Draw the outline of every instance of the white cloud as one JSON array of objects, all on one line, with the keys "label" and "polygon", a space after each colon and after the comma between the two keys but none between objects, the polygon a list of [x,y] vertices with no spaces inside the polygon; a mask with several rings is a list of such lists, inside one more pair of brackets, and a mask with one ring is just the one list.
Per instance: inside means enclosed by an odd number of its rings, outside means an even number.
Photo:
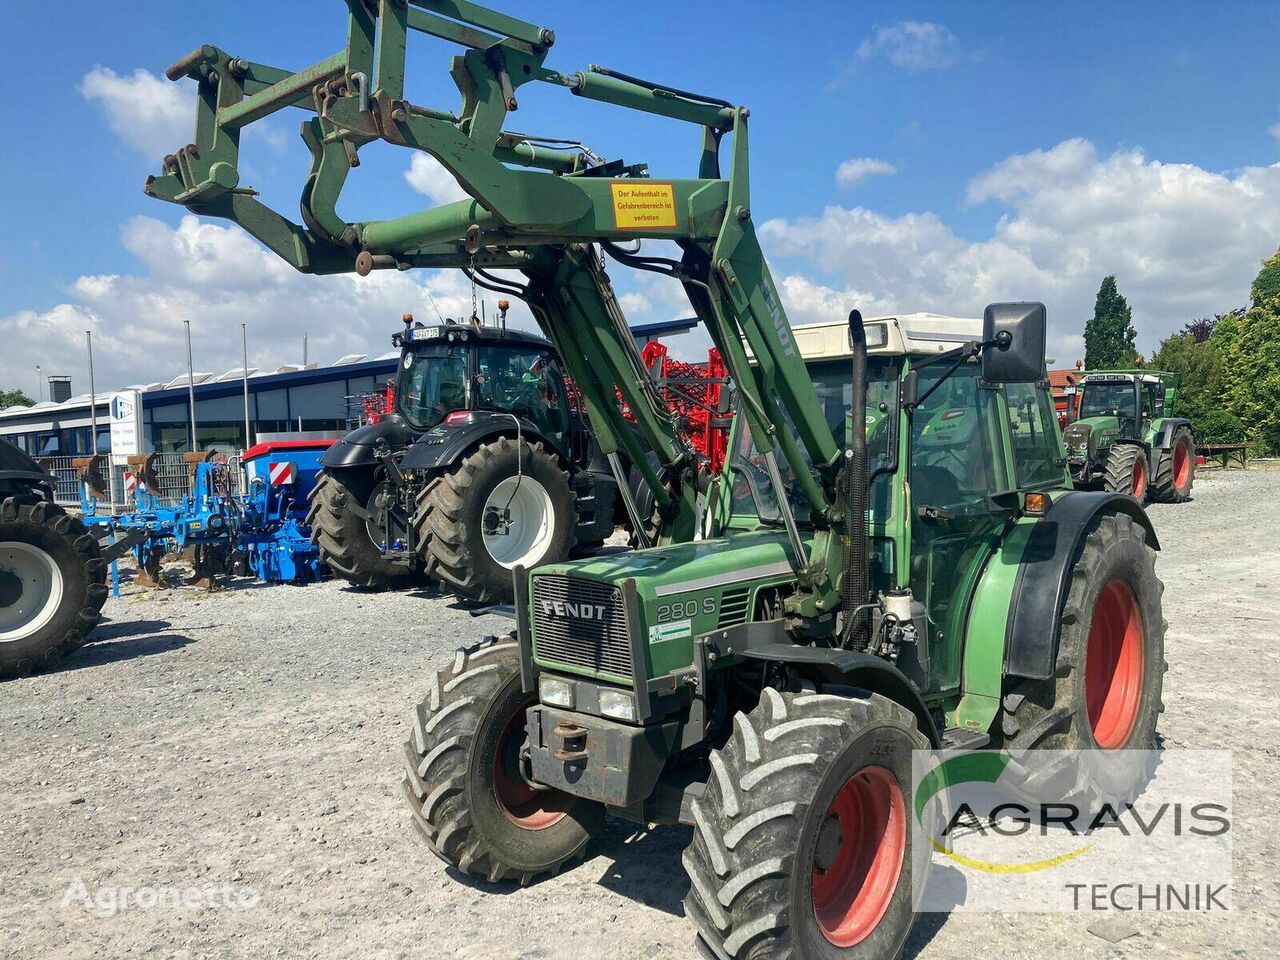
[{"label": "white cloud", "polygon": [[849,188],[872,176],[879,175],[891,175],[896,174],[897,170],[893,164],[883,160],[871,158],[852,158],[842,162],[837,169],[835,177],[837,185],[845,188]]},{"label": "white cloud", "polygon": [[[0,318],[7,348],[0,355],[0,384],[24,386],[34,395],[34,365],[40,363],[46,372],[73,375],[76,393],[88,391],[83,345],[85,329],[94,330],[96,385],[103,391],[131,383],[169,380],[186,370],[183,320],[192,320],[195,363],[197,369],[220,372],[240,365],[240,322],[247,322],[252,366],[271,368],[301,359],[303,333],[308,333],[310,358],[326,363],[348,353],[382,354],[392,349],[389,340],[405,311],[427,320],[435,318],[427,290],[445,316],[464,317],[470,312],[470,287],[459,271],[379,271],[364,279],[351,274],[321,277],[298,274],[238,229],[185,216],[176,229],[149,217],[136,217],[121,228],[121,242],[145,268],[138,274],[82,276],[70,286],[71,299],[45,312],[24,311]],[[510,322],[513,327],[532,328],[534,323],[521,302],[514,302]]]},{"label": "white cloud", "polygon": [[429,154],[419,152],[414,154],[410,167],[404,174],[406,180],[412,189],[430,199],[437,204],[443,204],[468,198],[469,194],[461,187],[453,176],[439,161]]},{"label": "white cloud", "polygon": [[1280,144],[1280,123],[1277,123],[1268,128],[1269,134]]},{"label": "white cloud", "polygon": [[1088,140],[1067,140],[1052,148],[1011,157],[971,180],[966,198],[971,205],[994,201],[1007,207],[988,237],[962,238],[932,211],[888,217],[863,207],[829,207],[819,216],[771,220],[760,228],[766,252],[775,257],[801,257],[874,299],[902,311],[930,310],[957,315],[977,316],[987,301],[1040,298],[1048,305],[1052,328],[1051,351],[1074,351],[1102,277],[1114,272],[1133,309],[1142,349],[1150,351],[1163,336],[1191,318],[1228,309],[1244,301],[1259,260],[1273,252],[1280,237],[1280,166],[1246,168],[1229,176],[1185,164],[1165,164],[1128,149],[1103,158]]},{"label": "white cloud", "polygon": [[195,100],[190,83],[172,83],[143,69],[137,69],[130,75],[121,75],[106,67],[96,66],[83,78],[79,89],[85,99],[100,105],[112,130],[126,143],[148,159],[156,162],[192,140],[195,118]]},{"label": "white cloud", "polygon": [[932,22],[900,21],[889,26],[883,27],[859,45],[856,54],[858,60],[865,61],[883,57],[893,66],[912,71],[948,68],[959,61],[959,41],[949,28],[942,24]]}]

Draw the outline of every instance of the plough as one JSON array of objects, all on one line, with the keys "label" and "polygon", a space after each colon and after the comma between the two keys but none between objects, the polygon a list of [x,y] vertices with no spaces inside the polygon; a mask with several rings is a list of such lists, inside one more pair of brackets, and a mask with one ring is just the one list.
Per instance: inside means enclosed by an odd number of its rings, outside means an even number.
[{"label": "plough", "polygon": [[262,442],[245,453],[241,461],[242,483],[237,493],[233,464],[214,451],[182,454],[188,477],[187,493],[177,498],[163,495],[160,477],[160,453],[128,457],[123,478],[126,496],[131,498],[133,510],[114,515],[109,506],[109,485],[103,473],[103,456],[89,457],[76,461],[81,481],[81,507],[85,524],[100,541],[110,540],[113,559],[132,551],[138,564],[137,583],[161,586],[160,565],[165,556],[183,552],[192,560],[196,584],[212,587],[218,577],[241,570],[267,582],[311,582],[322,577],[317,550],[309,541],[305,523],[306,503],[319,468],[319,456],[332,440]]}]

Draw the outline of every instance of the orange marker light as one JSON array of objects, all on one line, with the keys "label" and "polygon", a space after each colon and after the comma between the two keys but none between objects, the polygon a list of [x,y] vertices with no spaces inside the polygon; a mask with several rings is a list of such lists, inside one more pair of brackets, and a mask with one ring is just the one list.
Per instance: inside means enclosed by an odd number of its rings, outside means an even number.
[{"label": "orange marker light", "polygon": [[1041,516],[1045,514],[1048,508],[1050,503],[1048,495],[1042,492],[1033,492],[1025,494],[1024,505],[1024,514],[1034,516]]}]

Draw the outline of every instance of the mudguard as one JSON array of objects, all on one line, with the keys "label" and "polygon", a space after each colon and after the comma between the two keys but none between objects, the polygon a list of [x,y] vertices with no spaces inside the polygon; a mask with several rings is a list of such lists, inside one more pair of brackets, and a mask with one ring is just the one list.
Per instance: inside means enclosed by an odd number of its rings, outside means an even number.
[{"label": "mudguard", "polygon": [[941,747],[941,741],[932,716],[916,688],[905,674],[885,660],[867,653],[850,650],[804,646],[787,643],[757,643],[740,650],[740,654],[747,658],[793,664],[816,672],[824,682],[852,685],[882,695],[910,709],[916,717],[921,730],[929,739],[932,746]]},{"label": "mudguard", "polygon": [[529,443],[541,443],[563,458],[563,452],[558,445],[547,438],[529,421],[511,414],[481,410],[469,412],[465,420],[451,423],[441,423],[417,437],[409,448],[400,464],[402,470],[433,470],[451,467],[467,452],[488,439],[503,435],[514,437],[517,433],[517,420],[522,439]]},{"label": "mudguard", "polygon": [[1100,491],[1076,491],[1053,495],[1050,507],[1031,532],[1013,589],[1005,635],[1005,671],[1008,675],[1040,680],[1052,678],[1057,654],[1059,612],[1067,592],[1071,570],[1091,521],[1102,513],[1125,513],[1145,530],[1148,545],[1159,550],[1159,543],[1149,518],[1142,508],[1130,495]]},{"label": "mudguard", "polygon": [[371,465],[377,462],[374,454],[375,446],[383,439],[392,450],[408,447],[419,434],[399,415],[385,418],[377,423],[360,427],[332,445],[319,460],[323,468],[339,468]]},{"label": "mudguard", "polygon": [[1160,426],[1155,432],[1153,439],[1153,449],[1164,450],[1169,449],[1173,442],[1173,436],[1177,429],[1184,426],[1191,430],[1193,437],[1195,436],[1194,428],[1190,420],[1185,418],[1163,418],[1160,422]]},{"label": "mudguard", "polygon": [[31,484],[50,485],[54,483],[55,478],[45,470],[41,469],[35,461],[12,442],[0,439],[0,491],[6,486],[16,485],[30,488]]}]

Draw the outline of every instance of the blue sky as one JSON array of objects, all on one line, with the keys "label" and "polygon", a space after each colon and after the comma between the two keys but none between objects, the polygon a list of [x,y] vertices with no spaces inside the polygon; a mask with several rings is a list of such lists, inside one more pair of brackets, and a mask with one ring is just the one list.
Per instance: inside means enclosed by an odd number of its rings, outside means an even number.
[{"label": "blue sky", "polygon": [[[655,3],[638,6],[528,2],[506,8],[558,32],[548,66],[569,71],[593,62],[741,102],[752,108],[753,209],[795,323],[839,315],[840,308],[974,314],[987,299],[1038,298],[1049,304],[1056,348],[1069,363],[1099,280],[1112,271],[1131,301],[1145,349],[1189,318],[1241,304],[1257,264],[1280,240],[1280,87],[1274,44],[1280,32],[1280,6],[1256,3],[898,3]],[[341,47],[344,6],[336,0],[306,2],[187,4],[65,2],[55,28],[35,4],[10,10],[7,67],[27,94],[5,98],[8,159],[9,192],[0,211],[0,325],[17,333],[0,362],[0,383],[34,387],[33,365],[78,367],[54,346],[89,325],[104,342],[97,357],[109,376],[139,381],[182,364],[175,330],[188,315],[199,322],[198,367],[231,367],[239,321],[250,321],[257,363],[283,363],[305,328],[323,352],[382,351],[402,301],[422,296],[417,285],[388,288],[369,298],[337,283],[314,285],[269,267],[243,239],[183,220],[183,210],[143,197],[140,182],[183,139],[190,94],[147,79],[202,41],[281,67],[301,68]],[[693,129],[579,101],[560,89],[526,90],[508,127],[554,136],[580,136],[606,156],[648,161],[658,175],[691,170],[697,142]],[[365,150],[346,211],[352,219],[401,213],[431,203],[430,170],[416,192],[406,176],[408,151],[381,145]],[[248,142],[244,179],[292,214],[306,164],[292,110]],[[454,106],[443,44],[424,39],[411,51],[409,93],[417,102]],[[671,292],[613,271],[634,320],[657,319],[684,312]],[[455,278],[416,277],[446,303],[461,294]]]}]

